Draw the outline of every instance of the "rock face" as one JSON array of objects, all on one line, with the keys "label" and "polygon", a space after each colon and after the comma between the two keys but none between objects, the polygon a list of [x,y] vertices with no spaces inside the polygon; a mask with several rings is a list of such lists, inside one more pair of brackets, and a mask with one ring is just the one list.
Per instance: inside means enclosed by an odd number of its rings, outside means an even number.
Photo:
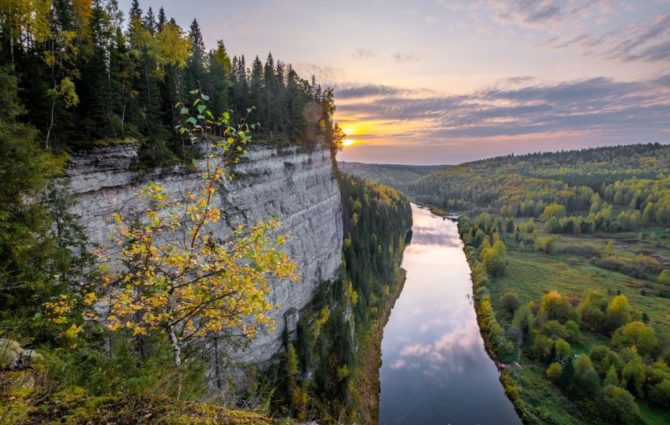
[{"label": "rock face", "polygon": [[[247,363],[261,363],[269,360],[281,349],[281,335],[286,325],[292,334],[300,311],[310,303],[319,284],[335,278],[341,261],[341,247],[343,235],[340,193],[328,149],[317,149],[311,152],[301,152],[294,148],[280,154],[275,149],[256,147],[248,151],[249,158],[235,167],[238,178],[227,185],[216,201],[221,203],[227,216],[212,229],[216,235],[224,236],[240,223],[248,225],[275,217],[281,224],[280,232],[290,237],[285,249],[299,266],[302,278],[300,283],[274,281],[270,300],[281,307],[270,314],[276,322],[275,333],[261,331],[248,348],[234,353],[235,360]],[[137,160],[137,148],[131,144],[96,149],[73,157],[68,168],[69,185],[75,199],[73,212],[79,216],[91,243],[109,247],[114,225],[110,219],[114,212],[131,210],[138,202],[138,191],[147,181],[156,181],[170,194],[177,195],[194,188],[201,182],[202,173],[178,169],[162,170],[147,172],[132,170]]]}]

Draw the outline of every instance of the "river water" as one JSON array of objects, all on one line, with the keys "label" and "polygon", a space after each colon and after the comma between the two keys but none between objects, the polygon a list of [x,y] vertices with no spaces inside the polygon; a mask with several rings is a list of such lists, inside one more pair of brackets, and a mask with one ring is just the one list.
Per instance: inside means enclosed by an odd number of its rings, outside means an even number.
[{"label": "river water", "polygon": [[472,286],[469,266],[463,251],[456,223],[434,215],[427,210],[413,205],[413,235],[411,243],[404,252],[403,267],[407,272],[407,279],[402,293],[396,303],[384,331],[382,347],[380,410],[380,424],[445,425],[517,425],[521,424],[499,381],[498,370],[486,352],[478,327],[472,299]]}]

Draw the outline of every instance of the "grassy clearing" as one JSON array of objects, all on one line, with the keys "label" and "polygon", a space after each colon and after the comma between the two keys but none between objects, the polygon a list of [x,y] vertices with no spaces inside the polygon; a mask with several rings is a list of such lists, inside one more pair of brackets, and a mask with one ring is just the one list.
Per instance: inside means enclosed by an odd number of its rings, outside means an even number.
[{"label": "grassy clearing", "polygon": [[[629,300],[633,308],[648,313],[652,323],[670,327],[670,299],[651,295],[641,295],[642,288],[661,290],[663,286],[649,280],[634,278],[615,271],[603,269],[590,264],[587,258],[578,255],[560,254],[549,255],[538,252],[523,252],[509,248],[508,263],[506,275],[493,281],[489,287],[495,305],[500,305],[494,301],[499,299],[507,292],[516,292],[523,303],[540,299],[545,292],[555,290],[572,297],[580,297],[585,291],[595,290],[605,294],[624,294]],[[594,243],[587,239],[584,244]]]}]

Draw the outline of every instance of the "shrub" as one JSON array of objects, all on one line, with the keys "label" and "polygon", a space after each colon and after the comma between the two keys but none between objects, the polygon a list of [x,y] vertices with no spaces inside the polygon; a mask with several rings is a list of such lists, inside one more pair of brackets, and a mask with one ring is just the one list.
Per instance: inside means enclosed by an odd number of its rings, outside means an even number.
[{"label": "shrub", "polygon": [[612,299],[612,300],[608,306],[605,321],[605,325],[608,331],[613,331],[629,322],[632,317],[632,309],[627,299],[624,295],[619,295]]},{"label": "shrub", "polygon": [[516,293],[506,292],[502,298],[501,302],[504,309],[509,313],[513,313],[517,310],[520,305],[520,299]]},{"label": "shrub", "polygon": [[534,245],[536,250],[544,253],[548,254],[552,253],[553,246],[558,237],[554,236],[547,236],[545,237],[538,237],[535,241]]},{"label": "shrub", "polygon": [[635,321],[627,324],[616,331],[613,336],[612,341],[612,346],[619,349],[627,347],[634,347],[641,356],[649,356],[655,354],[658,348],[659,342],[656,332],[653,328],[639,321]]},{"label": "shrub", "polygon": [[600,376],[605,376],[612,367],[614,367],[618,370],[623,369],[623,362],[618,354],[612,351],[607,347],[603,345],[596,345],[590,350],[589,355],[593,363],[594,367]]},{"label": "shrub", "polygon": [[603,400],[602,413],[605,418],[613,422],[625,424],[632,423],[639,415],[639,409],[632,395],[624,389],[616,386],[608,385],[603,392]]},{"label": "shrub", "polygon": [[652,387],[652,388],[649,392],[649,398],[653,403],[665,408],[670,407],[670,379],[666,378],[659,383]]},{"label": "shrub", "polygon": [[549,380],[557,384],[559,380],[562,372],[562,365],[556,362],[552,362],[549,366],[546,371],[546,375]]},{"label": "shrub", "polygon": [[596,371],[593,367],[592,362],[588,355],[582,353],[574,363],[575,373],[573,384],[573,390],[579,397],[588,398],[595,396],[598,392],[600,388],[600,382],[599,377]]},{"label": "shrub", "polygon": [[571,319],[576,317],[576,313],[570,303],[568,298],[556,291],[552,291],[542,297],[540,304],[539,316],[545,320],[556,320],[561,323],[564,323]]},{"label": "shrub", "polygon": [[540,217],[541,220],[546,223],[548,221],[553,218],[559,219],[566,216],[566,210],[565,206],[555,203],[553,203],[546,206]]},{"label": "shrub", "polygon": [[657,278],[657,282],[661,284],[668,285],[670,285],[670,270],[666,269],[663,269],[659,274]]}]

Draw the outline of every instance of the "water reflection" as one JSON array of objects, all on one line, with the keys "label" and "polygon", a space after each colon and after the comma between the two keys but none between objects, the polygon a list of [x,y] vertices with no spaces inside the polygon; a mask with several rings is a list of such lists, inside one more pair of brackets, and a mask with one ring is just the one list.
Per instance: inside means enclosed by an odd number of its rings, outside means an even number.
[{"label": "water reflection", "polygon": [[521,423],[505,395],[499,382],[497,369],[485,351],[479,332],[471,299],[470,271],[464,255],[456,224],[432,215],[429,211],[412,206],[414,223],[412,242],[405,251],[403,266],[407,271],[407,282],[386,326],[382,343],[383,363],[381,370],[380,424],[476,424],[517,425]]}]

